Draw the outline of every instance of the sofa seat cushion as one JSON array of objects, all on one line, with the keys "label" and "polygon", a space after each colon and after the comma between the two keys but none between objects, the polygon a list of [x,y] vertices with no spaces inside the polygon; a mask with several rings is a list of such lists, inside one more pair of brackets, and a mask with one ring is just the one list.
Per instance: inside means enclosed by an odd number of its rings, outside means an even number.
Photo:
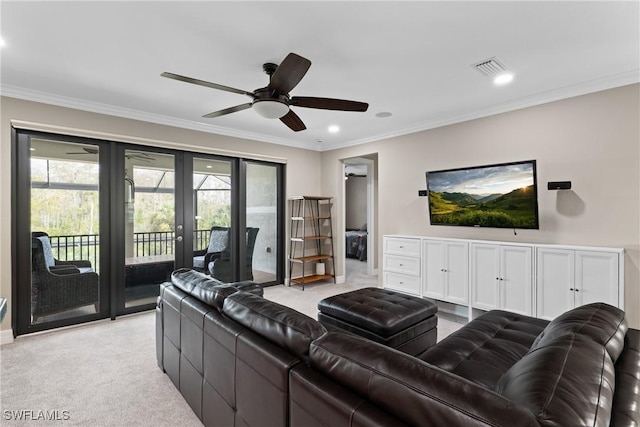
[{"label": "sofa seat cushion", "polygon": [[533,348],[543,345],[560,336],[574,333],[588,337],[606,348],[614,363],[623,350],[625,337],[628,327],[624,311],[604,303],[592,303],[575,308],[564,313],[551,321],[533,344]]},{"label": "sofa seat cushion", "polygon": [[483,314],[446,338],[417,357],[424,361],[456,374],[485,387],[493,389],[500,378],[509,368],[526,354],[537,337],[549,322],[509,312],[495,310]]},{"label": "sofa seat cushion", "polygon": [[541,426],[609,426],[615,383],[615,369],[614,364],[605,347],[583,335],[572,333],[560,336],[539,345],[528,353],[508,370],[498,382],[495,392],[523,406],[536,416]]},{"label": "sofa seat cushion", "polygon": [[303,360],[308,360],[309,346],[312,341],[326,333],[326,329],[317,321],[299,312],[290,308],[265,299],[256,295],[240,291],[224,299],[223,314],[272,342],[287,350]]},{"label": "sofa seat cushion", "polygon": [[384,411],[390,413],[409,425],[420,426],[514,426],[514,420],[518,420],[518,427],[533,426],[539,427],[535,418],[525,409],[483,387],[474,384],[461,377],[445,371],[409,355],[362,337],[338,332],[330,332],[311,343],[310,358],[310,367],[336,382],[343,385]]}]

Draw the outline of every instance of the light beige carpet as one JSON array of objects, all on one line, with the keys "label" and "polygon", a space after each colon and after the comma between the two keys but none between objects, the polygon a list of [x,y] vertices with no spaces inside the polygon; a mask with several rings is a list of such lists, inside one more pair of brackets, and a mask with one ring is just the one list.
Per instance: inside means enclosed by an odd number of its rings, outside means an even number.
[{"label": "light beige carpet", "polygon": [[[155,313],[148,312],[119,318],[115,321],[106,320],[67,329],[20,337],[11,344],[0,347],[0,425],[23,426],[66,425],[73,426],[198,426],[202,425],[167,376],[157,366],[155,352]],[[266,288],[265,297],[296,309],[315,318],[317,302],[328,296],[368,286],[377,286],[377,278],[355,273],[343,284],[324,283],[307,286],[303,292],[299,287],[277,286]],[[447,319],[440,316],[439,321],[439,338],[460,327],[459,319]]]}]

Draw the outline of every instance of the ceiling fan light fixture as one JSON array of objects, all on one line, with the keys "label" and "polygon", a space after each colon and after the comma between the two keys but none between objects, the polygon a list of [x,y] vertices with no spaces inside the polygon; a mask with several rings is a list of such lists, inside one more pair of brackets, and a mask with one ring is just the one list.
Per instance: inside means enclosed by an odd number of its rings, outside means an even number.
[{"label": "ceiling fan light fixture", "polygon": [[275,100],[255,100],[253,104],[253,108],[257,113],[263,117],[270,119],[278,119],[286,115],[289,111],[289,106],[282,102]]}]

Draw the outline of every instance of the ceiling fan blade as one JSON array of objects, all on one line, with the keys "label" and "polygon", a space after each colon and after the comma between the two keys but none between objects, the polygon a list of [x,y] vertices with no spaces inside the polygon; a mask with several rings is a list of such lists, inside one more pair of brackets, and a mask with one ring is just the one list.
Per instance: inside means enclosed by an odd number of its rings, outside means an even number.
[{"label": "ceiling fan blade", "polygon": [[301,80],[307,72],[312,62],[294,53],[289,53],[287,56],[277,68],[271,77],[271,80],[268,86],[269,90],[275,91],[281,94],[288,94]]},{"label": "ceiling fan blade", "polygon": [[330,98],[306,97],[292,97],[290,101],[290,105],[295,106],[309,108],[332,110],[364,112],[368,110],[368,103]]},{"label": "ceiling fan blade", "polygon": [[180,75],[168,72],[163,72],[160,76],[184,82],[198,85],[220,90],[235,93],[249,96],[254,98],[253,93],[249,92],[243,90],[230,87],[193,78]]},{"label": "ceiling fan blade", "polygon": [[221,116],[251,108],[252,104],[253,103],[247,103],[243,104],[217,111],[201,116],[204,118],[213,118]]},{"label": "ceiling fan blade", "polygon": [[301,131],[306,129],[306,127],[302,121],[297,114],[295,114],[292,110],[288,110],[290,111],[284,116],[280,118],[283,123],[291,129],[296,132]]}]

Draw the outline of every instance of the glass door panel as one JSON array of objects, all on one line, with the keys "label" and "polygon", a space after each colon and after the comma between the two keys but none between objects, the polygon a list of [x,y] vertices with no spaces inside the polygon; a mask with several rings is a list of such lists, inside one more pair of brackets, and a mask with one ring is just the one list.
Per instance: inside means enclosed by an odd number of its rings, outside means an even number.
[{"label": "glass door panel", "polygon": [[125,222],[123,239],[125,243],[125,308],[147,305],[155,302],[158,295],[160,284],[170,279],[170,275],[175,267],[175,160],[173,155],[128,148],[125,152],[124,201],[124,214]]},{"label": "glass door panel", "polygon": [[240,278],[251,280],[260,283],[272,282],[277,280],[277,269],[279,256],[278,251],[278,167],[273,165],[246,162],[246,229],[247,235],[246,258],[246,276]]},{"label": "glass door panel", "polygon": [[99,161],[100,151],[97,145],[69,143],[46,139],[30,138],[30,172],[31,284],[31,326],[100,314],[100,244]]},{"label": "glass door panel", "polygon": [[193,269],[209,274],[223,282],[230,282],[232,276],[230,246],[231,229],[232,167],[231,161],[220,160],[207,158],[193,158],[193,205],[194,219],[193,228],[194,232],[193,247]]}]

